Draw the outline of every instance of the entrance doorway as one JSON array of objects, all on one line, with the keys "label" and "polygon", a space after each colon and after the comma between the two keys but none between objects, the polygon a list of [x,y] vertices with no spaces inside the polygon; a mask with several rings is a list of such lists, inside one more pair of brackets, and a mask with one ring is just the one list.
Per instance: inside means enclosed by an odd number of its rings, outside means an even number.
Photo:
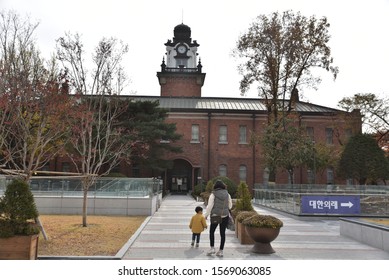
[{"label": "entrance doorway", "polygon": [[174,161],[172,170],[168,170],[168,189],[169,189],[171,193],[186,193],[192,190],[192,168],[191,164],[187,161],[182,159],[178,159]]}]

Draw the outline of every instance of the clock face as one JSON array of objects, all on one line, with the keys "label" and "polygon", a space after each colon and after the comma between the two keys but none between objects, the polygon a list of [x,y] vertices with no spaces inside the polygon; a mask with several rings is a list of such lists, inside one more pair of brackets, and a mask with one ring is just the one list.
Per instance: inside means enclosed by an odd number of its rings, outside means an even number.
[{"label": "clock face", "polygon": [[181,46],[178,46],[177,50],[180,54],[184,54],[186,51],[186,47],[183,45],[179,45]]}]

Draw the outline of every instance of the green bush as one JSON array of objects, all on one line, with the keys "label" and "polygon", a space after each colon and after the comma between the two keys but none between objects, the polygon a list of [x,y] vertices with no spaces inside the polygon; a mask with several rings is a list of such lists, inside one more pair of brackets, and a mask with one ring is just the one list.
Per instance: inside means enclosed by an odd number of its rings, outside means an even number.
[{"label": "green bush", "polygon": [[205,188],[205,192],[210,193],[212,193],[213,189],[214,182],[211,180],[209,181],[208,181],[206,186]]},{"label": "green bush", "polygon": [[204,185],[201,183],[202,184],[198,184],[194,186],[194,188],[193,195],[196,196],[200,196],[200,195],[205,189]]},{"label": "green bush", "polygon": [[208,203],[208,201],[209,197],[213,190],[213,183],[212,181],[208,181],[206,187],[205,186],[205,191],[201,192],[200,195],[204,201],[205,205],[209,204]]},{"label": "green bush", "polygon": [[230,179],[227,177],[221,176],[217,176],[219,177],[215,177],[211,180],[212,182],[212,187],[217,180],[221,180],[227,187],[228,192],[232,198],[235,198],[236,196],[237,189],[237,185]]},{"label": "green bush", "polygon": [[240,212],[241,211],[250,211],[254,210],[254,209],[252,205],[252,197],[247,184],[245,182],[241,182],[238,187],[237,192],[237,198],[235,210],[236,211]]},{"label": "green bush", "polygon": [[29,186],[25,181],[19,180],[13,180],[7,187],[3,197],[0,200],[0,237],[8,237],[16,235],[30,235],[39,233],[39,229],[34,221],[39,216],[34,199]]}]

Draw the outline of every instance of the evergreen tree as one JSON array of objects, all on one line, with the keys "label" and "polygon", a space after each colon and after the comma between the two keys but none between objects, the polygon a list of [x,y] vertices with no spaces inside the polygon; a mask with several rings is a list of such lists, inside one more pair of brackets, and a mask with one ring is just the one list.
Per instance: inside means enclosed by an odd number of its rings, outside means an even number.
[{"label": "evergreen tree", "polygon": [[248,186],[245,182],[241,182],[238,187],[237,192],[237,198],[235,210],[236,212],[245,211],[250,211],[254,210],[253,206],[251,201],[252,197],[249,190]]},{"label": "evergreen tree", "polygon": [[134,145],[131,147],[131,151],[129,161],[151,169],[160,171],[171,166],[172,162],[163,158],[166,153],[180,153],[183,149],[173,143],[183,137],[176,133],[176,124],[164,122],[167,117],[167,111],[159,106],[158,102],[146,101],[140,101],[134,102],[126,100],[128,102],[127,113],[123,114],[120,124],[127,132],[123,140],[134,142]]},{"label": "evergreen tree", "polygon": [[373,137],[367,134],[359,134],[352,137],[346,145],[345,149],[342,154],[339,163],[338,171],[339,175],[346,179],[347,178],[352,178],[358,181],[361,186],[367,183],[376,183],[379,179],[386,180],[389,176],[389,160],[384,156],[384,151],[380,149]]}]

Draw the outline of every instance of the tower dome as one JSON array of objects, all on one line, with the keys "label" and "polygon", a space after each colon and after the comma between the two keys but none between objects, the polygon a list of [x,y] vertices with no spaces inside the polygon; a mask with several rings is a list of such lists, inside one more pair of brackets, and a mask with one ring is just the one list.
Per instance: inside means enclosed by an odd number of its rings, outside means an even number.
[{"label": "tower dome", "polygon": [[174,29],[174,41],[178,41],[191,42],[191,31],[190,27],[182,23],[182,24],[177,25]]}]

